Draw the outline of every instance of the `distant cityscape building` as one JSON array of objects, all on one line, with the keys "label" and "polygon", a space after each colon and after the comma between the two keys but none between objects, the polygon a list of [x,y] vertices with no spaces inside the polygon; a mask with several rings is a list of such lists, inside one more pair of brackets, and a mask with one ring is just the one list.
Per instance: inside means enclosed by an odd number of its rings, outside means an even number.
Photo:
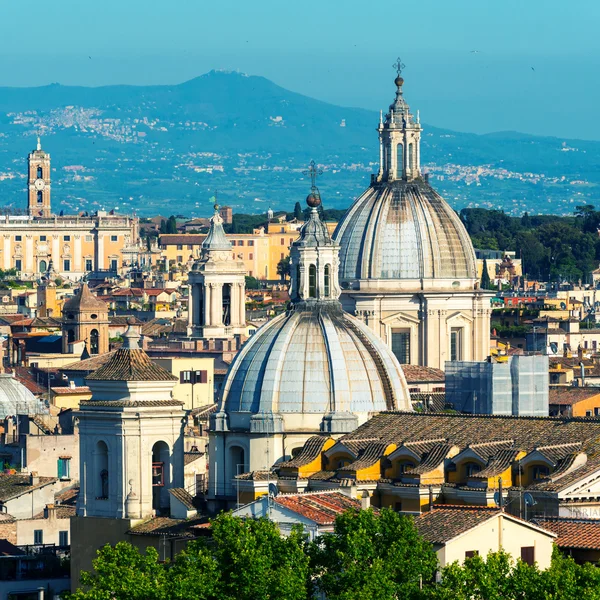
[{"label": "distant cityscape building", "polygon": [[400,363],[442,368],[448,360],[484,360],[489,352],[490,294],[479,288],[474,250],[468,234],[456,213],[431,186],[421,170],[421,127],[418,114],[414,117],[403,95],[403,80],[399,71],[396,81],[396,97],[385,117],[381,114],[379,126],[379,171],[372,176],[371,185],[354,203],[338,225],[333,237],[340,245],[340,277],[343,308],[363,320],[391,347]]},{"label": "distant cityscape building", "polygon": [[28,216],[0,216],[0,269],[6,270],[15,269],[22,279],[35,279],[48,270],[49,261],[53,263],[57,276],[75,281],[92,271],[105,271],[117,274],[123,271],[122,249],[138,243],[138,219],[134,217],[114,215],[100,211],[92,216],[77,215],[59,216],[51,213],[51,170],[50,155],[43,150],[38,139],[37,148],[28,156]]},{"label": "distant cityscape building", "polygon": [[549,367],[548,356],[538,355],[513,355],[505,362],[480,362],[458,361],[446,363],[446,403],[460,412],[475,414],[528,416],[549,416]]}]

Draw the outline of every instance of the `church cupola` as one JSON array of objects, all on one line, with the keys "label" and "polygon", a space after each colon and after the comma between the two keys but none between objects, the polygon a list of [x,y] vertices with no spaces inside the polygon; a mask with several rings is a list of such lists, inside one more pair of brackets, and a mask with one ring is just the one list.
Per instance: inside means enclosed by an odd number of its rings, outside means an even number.
[{"label": "church cupola", "polygon": [[188,276],[189,287],[188,332],[190,336],[208,338],[228,338],[237,335],[244,335],[246,331],[245,304],[245,284],[246,268],[244,262],[234,255],[232,244],[227,238],[223,228],[223,220],[219,212],[219,206],[215,204],[209,232],[202,245],[200,258],[193,264]]},{"label": "church cupola", "polygon": [[403,88],[404,80],[401,75],[404,65],[399,58],[394,66],[398,72],[395,81],[396,89],[396,97],[385,117],[381,114],[378,128],[380,149],[380,166],[376,181],[413,180],[421,176],[420,163],[420,138],[422,130],[418,113],[415,119],[403,95]]},{"label": "church cupola", "polygon": [[332,239],[325,223],[322,222],[319,213],[322,203],[320,193],[316,185],[316,178],[320,173],[312,160],[307,173],[311,178],[311,191],[306,200],[310,210],[309,216],[306,222],[300,230],[300,237],[292,244],[290,254],[291,283],[290,288],[290,296],[293,303],[310,302],[337,302],[340,292],[338,281],[338,261],[339,247]]}]

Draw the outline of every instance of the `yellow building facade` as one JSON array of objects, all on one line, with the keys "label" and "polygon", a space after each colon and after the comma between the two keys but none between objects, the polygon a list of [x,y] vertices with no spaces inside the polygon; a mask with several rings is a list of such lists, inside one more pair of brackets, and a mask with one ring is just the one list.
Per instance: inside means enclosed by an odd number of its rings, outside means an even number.
[{"label": "yellow building facade", "polygon": [[51,214],[50,177],[50,155],[42,150],[38,140],[38,148],[28,156],[28,216],[0,216],[0,270],[15,269],[22,279],[36,279],[48,271],[51,261],[54,270],[59,277],[77,281],[90,271],[109,270],[121,273],[123,266],[122,250],[138,243],[138,219],[126,216],[111,215],[100,211],[93,216],[59,216]]},{"label": "yellow building facade", "polygon": [[[273,280],[281,278],[277,272],[277,266],[280,261],[288,256],[292,242],[298,238],[299,229],[304,223],[270,222],[266,230],[262,227],[254,230],[253,234],[226,234],[227,238],[233,246],[232,251],[233,256],[242,260],[246,267],[247,275],[262,280]],[[183,265],[190,260],[196,260],[200,255],[201,245],[207,235],[201,234],[161,234],[159,240],[159,244],[161,251],[161,259],[167,268],[179,265]],[[330,235],[335,229],[336,223],[326,223]]]}]

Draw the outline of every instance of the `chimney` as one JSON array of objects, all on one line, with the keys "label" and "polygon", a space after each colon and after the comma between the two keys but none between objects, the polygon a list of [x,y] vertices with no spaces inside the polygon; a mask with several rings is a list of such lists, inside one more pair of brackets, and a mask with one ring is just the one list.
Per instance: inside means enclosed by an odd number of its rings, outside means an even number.
[{"label": "chimney", "polygon": [[38,473],[37,471],[32,471],[30,474],[30,482],[29,482],[31,486],[34,486],[39,484],[39,480]]},{"label": "chimney", "polygon": [[70,389],[74,389],[76,386],[75,387],[75,383],[72,379],[69,383],[69,385]]},{"label": "chimney", "polygon": [[361,498],[361,509],[364,510],[368,510],[370,507],[370,496],[368,491],[364,490],[362,493]]},{"label": "chimney", "polygon": [[44,518],[49,520],[50,521],[54,521],[56,518],[56,506],[53,504],[47,504],[45,508],[44,509]]}]

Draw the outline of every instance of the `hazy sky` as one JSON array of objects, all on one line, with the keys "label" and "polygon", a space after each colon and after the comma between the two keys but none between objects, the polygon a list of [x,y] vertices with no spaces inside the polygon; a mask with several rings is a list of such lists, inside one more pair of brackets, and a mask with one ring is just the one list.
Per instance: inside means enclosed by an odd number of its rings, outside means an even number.
[{"label": "hazy sky", "polygon": [[600,122],[598,118],[600,50],[600,2],[593,0],[422,0],[418,2],[337,0],[298,2],[279,0],[235,0],[216,2],[201,0],[103,0],[99,2],[60,0],[33,5],[21,0],[0,0],[0,86],[42,85],[53,82],[82,85],[179,83],[212,69],[238,69],[249,74],[262,75],[287,88],[334,103],[377,109],[387,107],[393,96],[393,61],[400,54],[405,64],[406,94],[412,107],[420,109],[423,122],[462,131],[486,132],[507,129],[563,137],[600,139]]}]

